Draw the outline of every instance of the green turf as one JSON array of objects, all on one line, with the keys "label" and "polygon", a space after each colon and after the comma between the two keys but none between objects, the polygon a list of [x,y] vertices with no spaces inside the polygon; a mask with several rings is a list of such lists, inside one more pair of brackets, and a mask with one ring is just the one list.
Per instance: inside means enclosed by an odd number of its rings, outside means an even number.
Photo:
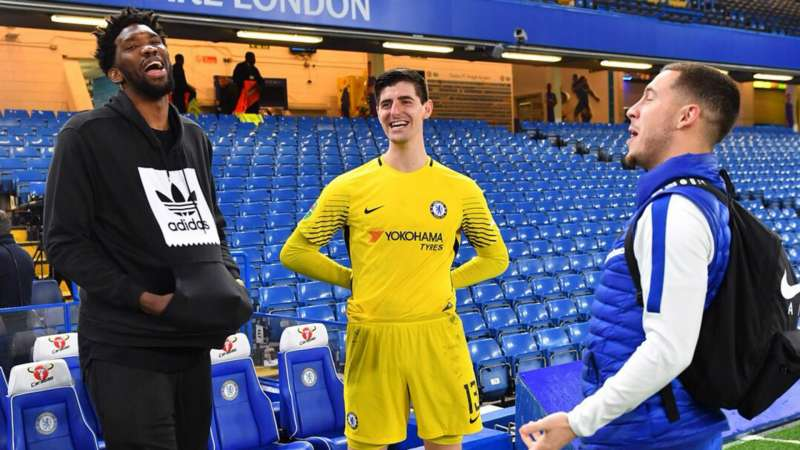
[{"label": "green turf", "polygon": [[796,422],[778,431],[764,433],[761,435],[767,438],[794,441],[798,443],[785,443],[766,441],[736,441],[725,446],[725,449],[738,450],[800,450],[800,422]]},{"label": "green turf", "polygon": [[791,440],[796,441],[800,441],[800,424],[795,424],[795,426],[776,432],[767,434],[766,437],[778,439]]}]

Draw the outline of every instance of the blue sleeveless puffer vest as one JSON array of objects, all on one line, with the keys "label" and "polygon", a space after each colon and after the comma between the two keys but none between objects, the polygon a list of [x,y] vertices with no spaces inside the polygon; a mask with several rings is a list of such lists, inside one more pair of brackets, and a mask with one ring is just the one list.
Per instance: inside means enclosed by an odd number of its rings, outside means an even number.
[{"label": "blue sleeveless puffer vest", "polygon": [[[627,267],[623,250],[606,260],[592,307],[589,342],[583,358],[583,388],[585,397],[591,395],[610,377],[615,375],[645,338],[642,322],[643,309],[636,302],[634,285]],[[659,395],[654,395],[634,409],[597,431],[593,436],[582,439],[585,449],[655,449],[674,448],[703,436],[727,430],[727,424],[721,411],[704,409],[695,403],[676,378],[672,383],[681,420],[675,423],[669,423]],[[637,216],[650,202],[654,193],[670,180],[685,176],[705,178],[724,191],[724,183],[719,176],[717,158],[712,154],[685,154],[668,160],[640,177],[637,188]],[[669,191],[687,197],[703,212],[709,224],[714,240],[715,255],[709,267],[706,309],[716,294],[727,268],[730,244],[727,207],[710,194],[698,188],[676,187]],[[625,233],[615,241],[613,249],[623,249]],[[631,226],[632,218],[626,225],[626,229]]]}]

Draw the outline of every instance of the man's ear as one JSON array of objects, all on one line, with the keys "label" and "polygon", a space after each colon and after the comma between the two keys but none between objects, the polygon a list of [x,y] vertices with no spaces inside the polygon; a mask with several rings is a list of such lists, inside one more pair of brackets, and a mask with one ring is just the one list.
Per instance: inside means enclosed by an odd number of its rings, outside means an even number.
[{"label": "man's ear", "polygon": [[424,118],[427,119],[431,117],[433,109],[433,104],[432,100],[428,99],[423,105],[423,106],[425,113]]},{"label": "man's ear", "polygon": [[679,116],[677,126],[678,130],[684,128],[694,125],[699,122],[701,113],[701,108],[696,104],[688,104],[681,108],[679,112]]},{"label": "man's ear", "polygon": [[108,71],[107,75],[110,80],[114,83],[117,84],[121,84],[124,80],[124,78],[121,72],[118,68],[114,67],[113,67]]}]

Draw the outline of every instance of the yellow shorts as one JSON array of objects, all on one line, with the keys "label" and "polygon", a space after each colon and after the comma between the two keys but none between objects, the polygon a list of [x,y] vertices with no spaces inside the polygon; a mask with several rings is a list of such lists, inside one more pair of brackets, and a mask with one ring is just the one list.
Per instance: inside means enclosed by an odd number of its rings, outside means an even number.
[{"label": "yellow shorts", "polygon": [[482,428],[479,411],[478,391],[461,322],[456,313],[449,313],[443,317],[425,321],[398,323],[350,323],[347,328],[346,361],[344,378],[345,416],[345,433],[352,448],[363,448],[405,441],[410,407],[415,411],[419,438],[435,442],[452,443],[460,442],[461,435],[479,432]]}]

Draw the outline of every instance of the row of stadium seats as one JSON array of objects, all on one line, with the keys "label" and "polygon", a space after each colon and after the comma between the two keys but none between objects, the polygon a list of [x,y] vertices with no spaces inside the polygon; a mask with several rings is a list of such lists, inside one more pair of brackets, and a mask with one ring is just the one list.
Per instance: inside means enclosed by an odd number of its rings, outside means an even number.
[{"label": "row of stadium seats", "polygon": [[520,332],[501,335],[496,340],[492,338],[483,338],[469,341],[468,345],[482,402],[501,400],[513,392],[513,381],[519,372],[572,362],[580,358],[588,332],[588,323],[580,323],[558,328],[550,328],[527,332]]},{"label": "row of stadium seats", "polygon": [[800,35],[800,28],[797,21],[800,16],[800,6],[792,0],[538,0],[543,2],[626,13],[656,18],[662,20],[683,23],[691,23],[738,28],[763,32],[792,35]]}]

